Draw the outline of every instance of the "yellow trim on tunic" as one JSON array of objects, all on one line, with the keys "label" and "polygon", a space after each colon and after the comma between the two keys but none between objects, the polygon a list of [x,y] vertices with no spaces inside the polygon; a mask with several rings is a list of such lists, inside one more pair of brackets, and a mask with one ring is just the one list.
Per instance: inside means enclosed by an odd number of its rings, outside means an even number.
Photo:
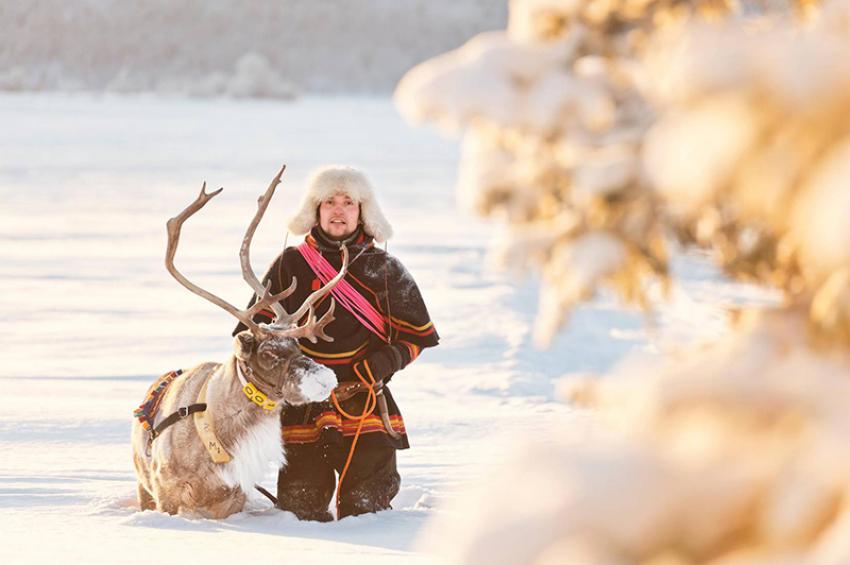
[{"label": "yellow trim on tunic", "polygon": [[299,343],[299,348],[304,352],[314,357],[327,358],[343,358],[352,356],[368,346],[368,340],[352,351],[341,353],[326,353],[313,350]]},{"label": "yellow trim on tunic", "polygon": [[433,324],[431,320],[425,324],[421,326],[416,326],[410,323],[395,317],[390,316],[391,320],[395,322],[400,325],[402,325],[417,331],[422,331],[432,326]]}]

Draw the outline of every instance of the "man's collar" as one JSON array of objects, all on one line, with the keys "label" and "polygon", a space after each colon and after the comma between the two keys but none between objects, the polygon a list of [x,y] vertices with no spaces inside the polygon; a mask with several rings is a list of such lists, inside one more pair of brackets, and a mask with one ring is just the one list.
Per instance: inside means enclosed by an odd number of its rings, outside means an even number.
[{"label": "man's collar", "polygon": [[368,244],[372,242],[372,238],[365,233],[361,225],[358,226],[353,233],[343,240],[334,240],[324,232],[321,227],[317,225],[311,230],[310,234],[313,238],[318,248],[325,251],[338,251],[343,243],[349,248],[359,245]]}]

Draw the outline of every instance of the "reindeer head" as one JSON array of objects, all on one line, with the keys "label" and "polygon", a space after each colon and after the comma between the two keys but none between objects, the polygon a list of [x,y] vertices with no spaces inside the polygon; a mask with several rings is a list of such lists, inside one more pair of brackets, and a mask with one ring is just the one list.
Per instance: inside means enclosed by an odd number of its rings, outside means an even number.
[{"label": "reindeer head", "polygon": [[[174,259],[183,223],[223,189],[207,194],[205,182],[198,197],[178,215],[167,222],[168,240],[165,266],[175,279],[188,289],[230,313],[249,328],[237,334],[234,346],[237,369],[248,382],[274,401],[282,400],[292,404],[300,404],[327,399],[337,382],[333,372],[304,355],[298,346],[297,338],[305,338],[314,343],[319,339],[330,341],[334,340],[324,333],[324,328],[332,321],[335,304],[332,298],[327,312],[318,320],[313,308],[344,277],[347,270],[349,256],[347,248],[343,246],[343,264],[338,274],[321,288],[310,294],[296,311],[290,315],[279,302],[296,291],[297,280],[293,277],[290,287],[277,294],[271,294],[268,286],[264,286],[257,278],[250,265],[249,249],[254,233],[268,206],[284,170],[285,165],[272,181],[265,193],[258,199],[258,209],[244,236],[239,255],[244,279],[255,292],[256,302],[246,310],[239,309],[186,279],[174,266]],[[253,320],[254,315],[264,309],[272,310],[274,317],[272,324],[259,324]]]},{"label": "reindeer head", "polygon": [[249,375],[247,379],[275,401],[281,401],[295,405],[326,400],[337,383],[336,377],[332,370],[317,363],[302,353],[295,338],[272,334],[255,336],[251,330],[245,330],[236,335],[234,342],[234,353],[241,370]]}]

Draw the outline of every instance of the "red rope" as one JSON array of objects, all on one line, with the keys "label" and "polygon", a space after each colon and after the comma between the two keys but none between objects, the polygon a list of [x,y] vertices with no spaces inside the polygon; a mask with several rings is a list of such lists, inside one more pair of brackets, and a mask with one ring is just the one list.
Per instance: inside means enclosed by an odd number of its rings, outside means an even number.
[{"label": "red rope", "polygon": [[[384,321],[379,312],[347,281],[343,279],[330,291],[338,302],[351,313],[364,326],[386,342],[388,338],[384,331]],[[325,284],[336,276],[339,272],[311,246],[305,242],[297,248],[316,276]]]},{"label": "red rope", "polygon": [[367,385],[369,396],[364,406],[363,413],[359,416],[351,415],[344,411],[338,401],[335,392],[332,392],[331,397],[334,405],[339,412],[346,418],[359,421],[345,465],[340,473],[337,487],[336,502],[337,520],[340,516],[340,497],[342,485],[348,469],[352,460],[355,450],[364,422],[374,411],[377,404],[377,395],[373,387],[376,382],[372,374],[367,361],[365,359],[363,363],[371,383],[367,382],[357,368],[356,363],[353,367],[355,373],[362,383]]}]

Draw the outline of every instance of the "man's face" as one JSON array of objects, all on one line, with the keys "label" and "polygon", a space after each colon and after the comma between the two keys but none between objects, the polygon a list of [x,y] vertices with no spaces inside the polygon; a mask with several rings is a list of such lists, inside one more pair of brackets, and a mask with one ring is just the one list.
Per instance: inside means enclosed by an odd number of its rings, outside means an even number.
[{"label": "man's face", "polygon": [[358,225],[360,210],[359,204],[343,193],[338,193],[331,197],[326,199],[319,205],[319,224],[323,231],[336,241],[344,239],[355,231]]}]

